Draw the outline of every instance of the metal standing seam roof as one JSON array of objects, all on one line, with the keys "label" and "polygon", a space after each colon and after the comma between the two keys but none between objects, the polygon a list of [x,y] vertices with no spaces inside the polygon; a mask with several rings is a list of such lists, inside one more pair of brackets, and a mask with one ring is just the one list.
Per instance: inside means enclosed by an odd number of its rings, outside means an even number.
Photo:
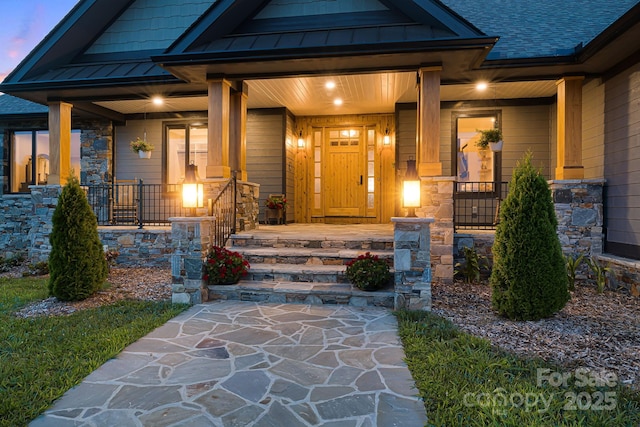
[{"label": "metal standing seam roof", "polygon": [[586,0],[574,1],[542,0],[485,0],[481,1],[458,0],[438,0],[486,33],[500,36],[500,39],[490,53],[487,59],[513,59],[572,55],[578,46],[587,44],[614,22],[639,2],[635,0]]}]

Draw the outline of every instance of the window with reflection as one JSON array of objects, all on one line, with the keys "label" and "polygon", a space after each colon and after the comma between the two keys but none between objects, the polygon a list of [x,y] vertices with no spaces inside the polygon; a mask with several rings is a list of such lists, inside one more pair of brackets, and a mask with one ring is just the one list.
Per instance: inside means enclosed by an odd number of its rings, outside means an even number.
[{"label": "window with reflection", "polygon": [[206,124],[171,124],[166,126],[167,153],[166,157],[166,184],[178,184],[183,182],[187,165],[192,163],[196,165],[198,169],[198,173],[200,177],[204,176],[207,163],[207,128]]}]

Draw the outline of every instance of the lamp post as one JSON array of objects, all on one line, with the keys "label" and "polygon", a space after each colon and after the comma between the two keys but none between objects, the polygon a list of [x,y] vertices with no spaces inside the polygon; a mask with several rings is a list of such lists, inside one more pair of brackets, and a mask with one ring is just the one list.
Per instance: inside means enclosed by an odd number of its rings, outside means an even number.
[{"label": "lamp post", "polygon": [[185,173],[185,178],[182,185],[182,202],[183,208],[190,209],[193,217],[196,208],[200,208],[204,206],[204,192],[203,185],[199,180],[197,172],[197,166],[192,163],[187,166]]},{"label": "lamp post", "polygon": [[407,217],[416,217],[415,208],[421,207],[421,183],[416,168],[416,160],[410,157],[407,161],[407,169],[403,183],[403,207],[407,208]]}]

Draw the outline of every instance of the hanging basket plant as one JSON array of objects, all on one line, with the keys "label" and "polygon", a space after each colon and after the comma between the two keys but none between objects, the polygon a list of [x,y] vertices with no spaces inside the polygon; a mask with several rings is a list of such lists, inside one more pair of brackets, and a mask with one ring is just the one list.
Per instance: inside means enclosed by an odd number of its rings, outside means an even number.
[{"label": "hanging basket plant", "polygon": [[477,130],[480,134],[480,139],[476,142],[476,146],[480,149],[486,149],[488,146],[493,151],[501,151],[503,143],[503,138],[501,130],[498,128],[494,128],[490,129],[482,130]]},{"label": "hanging basket plant", "polygon": [[144,139],[137,137],[136,139],[130,142],[130,147],[132,151],[139,154],[140,158],[151,158],[151,153],[154,148],[152,144],[148,142]]}]

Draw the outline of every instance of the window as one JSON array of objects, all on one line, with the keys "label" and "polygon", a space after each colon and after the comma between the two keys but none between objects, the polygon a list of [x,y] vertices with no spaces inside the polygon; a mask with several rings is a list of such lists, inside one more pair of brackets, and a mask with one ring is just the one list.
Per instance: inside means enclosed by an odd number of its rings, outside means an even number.
[{"label": "window", "polygon": [[186,166],[193,162],[198,168],[198,173],[201,178],[206,172],[208,143],[207,138],[208,133],[206,124],[168,124],[166,127],[166,151],[166,184],[180,184],[184,179]]},{"label": "window", "polygon": [[454,168],[457,178],[458,186],[457,190],[463,192],[469,191],[476,192],[482,192],[493,191],[493,183],[498,181],[499,173],[499,154],[492,152],[488,148],[480,149],[476,144],[480,136],[479,130],[495,128],[496,121],[500,121],[498,112],[489,111],[472,114],[454,114],[455,127],[454,140],[455,153],[453,157],[454,163]]},{"label": "window", "polygon": [[[11,137],[9,178],[10,192],[16,193],[23,192],[29,192],[29,185],[47,185],[50,171],[49,158],[49,131],[32,131],[17,131],[12,133]],[[71,166],[76,176],[80,177],[80,130],[73,130],[71,134]]]}]

